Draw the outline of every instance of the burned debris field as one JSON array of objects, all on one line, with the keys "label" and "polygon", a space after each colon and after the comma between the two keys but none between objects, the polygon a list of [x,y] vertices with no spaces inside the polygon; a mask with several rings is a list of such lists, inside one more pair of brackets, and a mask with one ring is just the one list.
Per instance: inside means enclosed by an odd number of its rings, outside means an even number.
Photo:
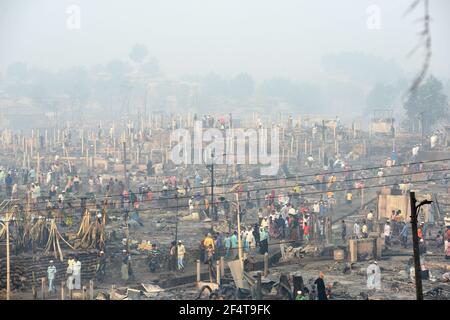
[{"label": "burned debris field", "polygon": [[[105,300],[195,300],[197,304],[210,300],[240,301],[307,300],[450,300],[450,137],[448,41],[448,3],[444,1],[381,1],[375,5],[366,2],[287,1],[282,3],[249,0],[243,4],[233,0],[209,4],[205,1],[137,1],[132,5],[122,1],[10,1],[0,3],[0,46],[9,48],[0,54],[0,300],[9,300]],[[215,310],[188,303],[182,313],[213,317]],[[48,17],[36,25],[30,15],[32,11]],[[262,303],[254,311],[265,312],[268,305]],[[327,20],[323,9],[337,13]]]}]

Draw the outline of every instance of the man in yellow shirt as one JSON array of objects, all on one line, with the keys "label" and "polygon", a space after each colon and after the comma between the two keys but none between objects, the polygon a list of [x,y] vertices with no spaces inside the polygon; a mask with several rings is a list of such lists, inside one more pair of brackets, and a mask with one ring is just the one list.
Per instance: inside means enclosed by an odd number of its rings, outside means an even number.
[{"label": "man in yellow shirt", "polygon": [[214,250],[215,248],[214,239],[212,237],[211,233],[208,233],[204,240],[204,247],[207,248],[208,248],[210,244]]},{"label": "man in yellow shirt", "polygon": [[349,206],[351,206],[352,202],[352,194],[349,190],[346,194],[346,201]]}]

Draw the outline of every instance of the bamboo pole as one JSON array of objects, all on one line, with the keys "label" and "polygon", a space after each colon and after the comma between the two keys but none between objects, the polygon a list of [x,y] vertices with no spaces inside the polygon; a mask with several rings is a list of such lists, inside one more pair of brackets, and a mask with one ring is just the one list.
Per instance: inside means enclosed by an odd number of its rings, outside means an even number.
[{"label": "bamboo pole", "polygon": [[33,270],[32,275],[32,295],[34,300],[36,300],[37,296],[36,283],[35,285],[36,280],[35,277],[35,273]]},{"label": "bamboo pole", "polygon": [[241,264],[242,270],[244,270],[243,262],[242,245],[241,236],[240,217],[240,210],[239,193],[237,192],[236,191],[237,209],[237,215],[238,233],[238,252],[239,260]]},{"label": "bamboo pole", "polygon": [[89,283],[89,296],[90,300],[94,300],[94,284],[93,280],[90,280]]},{"label": "bamboo pole", "polygon": [[264,276],[267,277],[269,272],[269,265],[268,254],[267,251],[264,255]]},{"label": "bamboo pole", "polygon": [[220,265],[219,261],[216,261],[216,282],[219,286],[221,282],[221,272]]},{"label": "bamboo pole", "polygon": [[197,280],[197,284],[199,284],[201,280],[200,262],[200,260],[197,260],[196,265],[196,270]]},{"label": "bamboo pole", "polygon": [[45,290],[45,277],[42,277],[41,280],[41,286],[42,300],[45,300],[46,299]]},{"label": "bamboo pole", "polygon": [[221,273],[221,277],[223,278],[225,274],[225,266],[224,257],[222,257],[224,256],[220,257]]}]

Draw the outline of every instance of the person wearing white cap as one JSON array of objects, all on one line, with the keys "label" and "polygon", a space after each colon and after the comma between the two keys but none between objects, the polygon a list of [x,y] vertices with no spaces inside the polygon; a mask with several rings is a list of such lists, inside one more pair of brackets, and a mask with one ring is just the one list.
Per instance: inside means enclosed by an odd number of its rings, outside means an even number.
[{"label": "person wearing white cap", "polygon": [[301,290],[298,290],[297,293],[295,300],[306,300],[306,298]]},{"label": "person wearing white cap", "polygon": [[177,258],[178,264],[177,262],[178,270],[184,270],[184,266],[183,261],[185,253],[186,252],[185,247],[182,241],[180,240],[178,241],[177,254]]},{"label": "person wearing white cap", "polygon": [[129,277],[128,266],[129,268],[129,261],[127,253],[126,249],[122,250],[122,259],[121,274],[122,280],[127,281]]},{"label": "person wearing white cap", "polygon": [[366,271],[367,273],[367,288],[370,290],[380,290],[381,288],[381,271],[376,261],[371,261]]},{"label": "person wearing white cap", "polygon": [[49,294],[50,293],[54,293],[56,292],[56,288],[54,283],[56,275],[56,268],[54,265],[54,264],[53,260],[50,260],[49,263],[50,264],[47,269],[48,287]]}]

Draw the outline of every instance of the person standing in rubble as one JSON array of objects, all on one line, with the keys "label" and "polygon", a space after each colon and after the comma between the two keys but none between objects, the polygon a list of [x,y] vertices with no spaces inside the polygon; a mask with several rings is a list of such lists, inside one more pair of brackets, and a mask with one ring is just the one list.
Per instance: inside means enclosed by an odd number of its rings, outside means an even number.
[{"label": "person standing in rubble", "polygon": [[403,222],[403,227],[400,233],[401,241],[402,244],[405,249],[407,247],[408,235],[408,227],[406,223],[407,222]]},{"label": "person standing in rubble", "polygon": [[306,221],[303,228],[303,230],[304,236],[306,240],[306,242],[309,242],[310,236],[310,227]]},{"label": "person standing in rubble", "polygon": [[104,252],[105,251],[100,251],[98,257],[97,256],[96,273],[96,279],[100,282],[102,282],[106,273],[106,258]]},{"label": "person standing in rubble", "polygon": [[231,238],[229,233],[227,233],[225,239],[224,238],[225,254],[225,258],[228,258],[230,254],[231,244]]},{"label": "person standing in rubble", "polygon": [[234,231],[233,234],[230,239],[231,241],[231,246],[232,252],[231,259],[233,260],[235,259],[237,254],[238,254],[238,242],[237,231]]},{"label": "person standing in rubble", "polygon": [[73,290],[74,288],[74,281],[73,270],[74,260],[71,256],[68,261],[68,266],[66,271],[67,277],[66,286],[69,291]]},{"label": "person standing in rubble", "polygon": [[260,228],[260,254],[264,254],[268,252],[268,233],[267,228]]},{"label": "person standing in rubble", "polygon": [[383,233],[385,241],[386,248],[390,246],[391,232],[390,222],[388,220],[384,226],[384,230]]},{"label": "person standing in rubble", "polygon": [[344,243],[345,243],[346,239],[347,232],[346,229],[346,225],[345,220],[342,220],[341,227],[341,238]]},{"label": "person standing in rubble", "polygon": [[48,287],[49,294],[50,293],[54,293],[56,292],[56,288],[54,283],[56,276],[56,268],[54,265],[54,264],[53,260],[50,260],[49,264],[50,264],[48,268],[47,269]]},{"label": "person standing in rubble", "polygon": [[180,240],[178,241],[177,254],[177,264],[179,272],[184,270],[184,261],[183,263],[185,252],[186,252],[185,247],[182,241]]},{"label": "person standing in rubble", "polygon": [[358,221],[355,221],[353,228],[353,234],[356,239],[360,239],[362,236],[360,227]]},{"label": "person standing in rubble", "polygon": [[247,244],[248,248],[249,251],[252,252],[255,250],[256,246],[256,242],[255,238],[253,234],[253,229],[250,225],[246,234],[246,238],[245,240]]},{"label": "person standing in rubble", "polygon": [[326,291],[324,280],[324,273],[320,271],[319,276],[315,281],[314,284],[316,285],[317,289],[317,294],[318,300],[328,300],[327,296]]},{"label": "person standing in rubble", "polygon": [[367,224],[368,230],[369,232],[373,232],[373,221],[374,215],[373,217],[373,212],[374,211],[370,210],[367,216]]},{"label": "person standing in rubble", "polygon": [[75,263],[73,266],[74,287],[74,289],[79,290],[81,289],[81,262],[78,257],[75,257]]},{"label": "person standing in rubble", "polygon": [[367,275],[367,287],[369,290],[373,290],[373,289],[377,290],[381,290],[381,271],[376,261],[372,261],[369,265],[366,271]]},{"label": "person standing in rubble", "polygon": [[131,257],[128,253],[127,250],[123,250],[122,253],[122,257],[121,276],[122,280],[126,281],[124,282],[126,283],[129,279],[129,277],[132,273],[130,266],[131,268]]},{"label": "person standing in rubble", "polygon": [[176,270],[177,252],[176,254],[177,248],[177,243],[174,241],[172,241],[170,246],[169,249],[169,256],[168,267],[169,271],[174,271]]},{"label": "person standing in rubble", "polygon": [[210,244],[211,246],[212,244],[213,249],[215,249],[214,239],[213,238],[211,234],[212,233],[207,233],[207,234],[204,240],[204,244],[205,248],[208,248]]},{"label": "person standing in rubble", "polygon": [[348,206],[351,206],[352,204],[352,196],[353,198],[351,191],[347,191],[346,196],[346,202]]},{"label": "person standing in rubble", "polygon": [[365,220],[364,222],[363,220],[363,224],[361,229],[362,237],[364,238],[368,238],[368,227]]}]

